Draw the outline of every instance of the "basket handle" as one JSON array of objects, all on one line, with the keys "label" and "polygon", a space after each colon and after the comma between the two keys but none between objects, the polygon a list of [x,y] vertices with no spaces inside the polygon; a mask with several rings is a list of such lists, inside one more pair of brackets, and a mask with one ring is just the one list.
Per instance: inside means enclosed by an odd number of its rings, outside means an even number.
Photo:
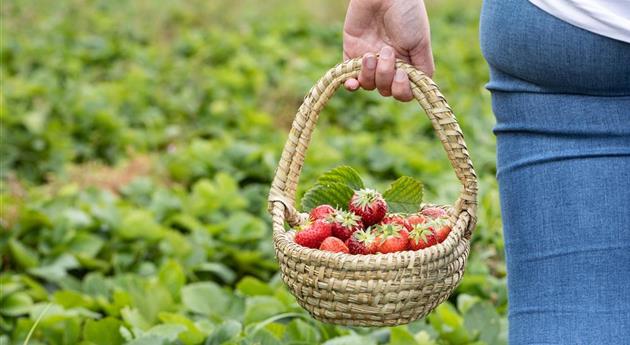
[{"label": "basket handle", "polygon": [[[289,225],[295,226],[304,221],[306,215],[298,212],[294,206],[296,188],[315,124],[322,109],[338,88],[348,79],[358,77],[361,67],[360,57],[339,64],[327,72],[311,89],[298,110],[283,151],[272,184],[269,197],[269,207],[270,213],[277,202],[284,207],[284,217]],[[477,178],[460,128],[455,116],[435,83],[422,72],[398,59],[395,66],[408,74],[413,95],[426,113],[447,154],[456,175],[463,187],[457,200],[454,205],[455,214],[458,215],[462,212],[466,212],[472,217],[465,235],[469,238],[476,220],[477,196]]]}]

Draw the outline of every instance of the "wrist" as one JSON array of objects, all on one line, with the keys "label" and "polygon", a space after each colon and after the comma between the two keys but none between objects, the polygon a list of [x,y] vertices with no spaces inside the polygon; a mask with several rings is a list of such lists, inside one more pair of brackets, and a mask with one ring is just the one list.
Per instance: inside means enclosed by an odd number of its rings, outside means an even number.
[{"label": "wrist", "polygon": [[350,0],[350,3],[354,3],[354,4],[363,6],[371,8],[375,8],[388,7],[392,5],[396,0]]}]

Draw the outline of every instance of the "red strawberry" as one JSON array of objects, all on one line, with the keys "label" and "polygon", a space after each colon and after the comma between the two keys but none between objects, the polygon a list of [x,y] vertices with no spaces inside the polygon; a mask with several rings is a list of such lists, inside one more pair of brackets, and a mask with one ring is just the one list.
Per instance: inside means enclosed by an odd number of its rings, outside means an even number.
[{"label": "red strawberry", "polygon": [[421,224],[426,222],[426,218],[424,216],[417,214],[413,214],[415,215],[411,215],[406,219],[412,229],[413,231],[413,229],[416,225]]},{"label": "red strawberry", "polygon": [[420,223],[414,226],[414,229],[410,232],[409,237],[409,246],[411,250],[417,250],[421,249],[437,244],[437,240],[433,232],[430,228],[429,224]]},{"label": "red strawberry", "polygon": [[337,212],[336,211],[332,206],[325,204],[317,206],[310,211],[309,217],[311,221],[314,221],[318,219],[326,219],[329,215],[333,215]]},{"label": "red strawberry", "polygon": [[305,229],[298,232],[295,237],[295,242],[303,246],[311,248],[319,248],[321,244],[327,237],[331,236],[332,230],[332,224],[329,223],[323,220],[319,219],[314,222],[309,226],[308,225]]},{"label": "red strawberry", "polygon": [[377,248],[377,252],[382,253],[390,253],[402,251],[406,250],[408,245],[408,240],[409,234],[407,230],[402,226],[397,224],[386,224],[378,226],[377,230],[379,238]]},{"label": "red strawberry", "polygon": [[348,209],[361,217],[365,227],[370,226],[381,221],[387,212],[387,204],[380,193],[371,189],[362,189],[355,192],[350,201]]},{"label": "red strawberry", "polygon": [[337,211],[335,217],[331,219],[332,227],[332,235],[344,241],[348,239],[355,231],[363,229],[363,224],[361,220],[361,217],[351,212],[343,211]]},{"label": "red strawberry", "polygon": [[343,241],[335,237],[328,237],[321,244],[319,249],[322,250],[332,252],[336,252],[349,253],[349,249],[348,248]]},{"label": "red strawberry", "polygon": [[451,230],[451,228],[448,224],[447,220],[443,218],[439,219],[437,219],[430,223],[429,225],[434,234],[436,238],[438,243],[442,243],[448,236]]},{"label": "red strawberry", "polygon": [[426,207],[428,208],[424,208],[421,212],[421,214],[433,219],[442,218],[442,217],[446,217],[448,216],[447,212],[443,209],[436,207]]},{"label": "red strawberry", "polygon": [[392,214],[386,216],[382,219],[380,223],[383,224],[397,224],[402,226],[409,231],[413,230],[410,224],[407,219],[406,219],[400,215]]},{"label": "red strawberry", "polygon": [[351,254],[364,254],[364,255],[376,253],[377,245],[376,237],[368,230],[358,230],[352,234],[345,243],[349,249]]}]

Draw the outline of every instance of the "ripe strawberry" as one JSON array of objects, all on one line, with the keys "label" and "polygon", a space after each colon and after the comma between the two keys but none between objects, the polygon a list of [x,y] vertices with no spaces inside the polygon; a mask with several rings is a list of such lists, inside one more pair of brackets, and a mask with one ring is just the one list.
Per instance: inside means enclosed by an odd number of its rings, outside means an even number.
[{"label": "ripe strawberry", "polygon": [[416,225],[425,223],[427,221],[425,217],[419,214],[415,214],[408,216],[407,219],[406,219],[409,224],[411,228],[410,232]]},{"label": "ripe strawberry", "polygon": [[316,207],[311,210],[309,216],[310,221],[314,221],[318,219],[326,219],[329,215],[333,215],[337,212],[336,211],[332,206],[325,204]]},{"label": "ripe strawberry", "polygon": [[406,219],[400,215],[394,214],[389,214],[391,215],[387,215],[381,220],[380,224],[397,224],[403,226],[406,230],[410,231],[412,230],[412,226],[410,224],[407,219]]},{"label": "ripe strawberry", "polygon": [[308,225],[305,229],[298,232],[295,237],[295,242],[303,246],[311,248],[319,248],[321,244],[327,237],[331,236],[332,230],[332,224],[329,223],[323,220],[319,219],[314,222],[309,226]]},{"label": "ripe strawberry", "polygon": [[345,243],[341,240],[335,237],[327,237],[322,243],[319,248],[321,250],[332,252],[336,252],[349,253],[349,250]]},{"label": "ripe strawberry", "polygon": [[349,249],[351,254],[364,254],[364,255],[376,253],[377,247],[377,243],[376,236],[368,230],[358,230],[353,233],[348,239],[345,243]]},{"label": "ripe strawberry", "polygon": [[434,245],[438,243],[436,237],[431,229],[429,224],[424,223],[420,223],[415,225],[413,230],[409,233],[409,248],[412,250],[417,250],[425,248]]},{"label": "ripe strawberry", "polygon": [[361,217],[365,227],[370,226],[381,221],[387,212],[387,204],[380,193],[371,189],[362,189],[355,192],[350,201],[348,209]]},{"label": "ripe strawberry", "polygon": [[439,219],[437,219],[430,223],[430,227],[434,234],[436,238],[438,243],[442,243],[448,236],[451,230],[451,228],[448,224],[447,220],[443,218]]},{"label": "ripe strawberry", "polygon": [[447,212],[443,209],[436,207],[426,207],[428,208],[424,208],[421,212],[421,214],[426,216],[432,219],[442,218],[443,217],[448,217]]},{"label": "ripe strawberry", "polygon": [[331,219],[332,227],[332,235],[344,241],[348,239],[355,231],[363,229],[363,224],[361,220],[361,217],[351,212],[343,211],[337,211],[336,215]]},{"label": "ripe strawberry", "polygon": [[377,252],[382,253],[390,253],[402,251],[406,250],[408,245],[408,240],[409,234],[407,230],[402,226],[397,224],[386,224],[378,226],[377,230],[379,241],[378,239]]}]

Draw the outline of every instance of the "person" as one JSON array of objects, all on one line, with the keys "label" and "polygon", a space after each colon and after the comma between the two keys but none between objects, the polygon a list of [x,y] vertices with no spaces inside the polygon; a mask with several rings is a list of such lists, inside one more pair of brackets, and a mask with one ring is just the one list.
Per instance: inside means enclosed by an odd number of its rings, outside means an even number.
[{"label": "person", "polygon": [[[490,68],[489,88],[496,121],[494,130],[497,140],[497,169],[508,275],[509,344],[630,344],[630,4],[621,0],[485,0],[481,10],[480,39],[482,52]],[[343,58],[363,57],[359,78],[347,80],[344,87],[352,91],[362,88],[404,101],[412,100],[408,77],[394,66],[395,58],[404,60],[431,76],[434,71],[428,17],[422,0],[351,0],[346,14],[343,36]]]}]

